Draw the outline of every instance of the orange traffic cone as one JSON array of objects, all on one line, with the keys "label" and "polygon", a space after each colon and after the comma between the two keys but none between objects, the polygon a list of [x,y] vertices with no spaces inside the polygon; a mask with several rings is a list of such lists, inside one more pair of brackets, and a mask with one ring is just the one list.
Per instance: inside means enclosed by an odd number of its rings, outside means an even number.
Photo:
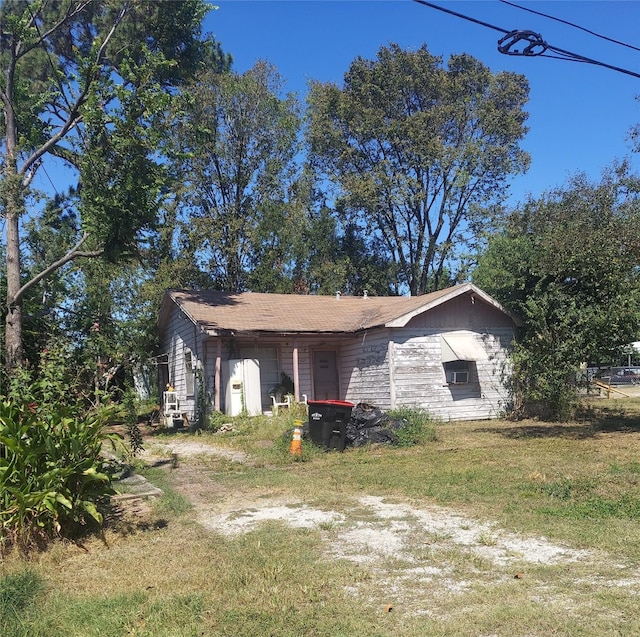
[{"label": "orange traffic cone", "polygon": [[294,428],[293,436],[290,447],[290,453],[298,455],[301,454],[302,449],[301,444],[301,427],[297,425]]}]

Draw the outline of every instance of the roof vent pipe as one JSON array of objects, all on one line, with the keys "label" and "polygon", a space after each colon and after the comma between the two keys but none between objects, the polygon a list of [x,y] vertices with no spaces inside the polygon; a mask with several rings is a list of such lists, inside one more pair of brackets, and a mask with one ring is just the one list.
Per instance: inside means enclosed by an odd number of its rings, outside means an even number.
[{"label": "roof vent pipe", "polygon": [[336,299],[339,300],[340,300],[341,296],[341,292],[340,291],[336,291]]},{"label": "roof vent pipe", "polygon": [[363,293],[363,298],[368,298],[368,290],[365,289]]}]

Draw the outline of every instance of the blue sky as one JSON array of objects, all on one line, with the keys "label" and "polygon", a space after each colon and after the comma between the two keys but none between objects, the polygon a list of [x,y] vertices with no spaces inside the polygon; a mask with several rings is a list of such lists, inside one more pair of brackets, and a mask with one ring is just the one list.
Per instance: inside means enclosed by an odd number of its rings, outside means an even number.
[{"label": "blue sky", "polygon": [[[530,82],[529,132],[522,146],[533,156],[528,174],[512,179],[511,194],[514,202],[564,184],[571,175],[582,171],[596,181],[604,168],[628,155],[635,170],[640,172],[640,153],[632,154],[628,136],[631,126],[640,123],[640,78],[588,64],[537,57],[511,57],[496,51],[502,33],[408,0],[371,1],[367,0],[219,0],[205,21],[205,31],[213,34],[227,53],[233,55],[235,71],[244,72],[260,59],[271,61],[286,82],[286,90],[305,96],[308,80],[330,81],[341,85],[344,74],[357,56],[374,59],[379,48],[392,42],[412,51],[426,44],[431,52],[447,59],[450,54],[466,52],[481,60],[494,71],[507,70],[525,74]],[[640,74],[640,52],[608,42],[580,30],[494,0],[452,1],[432,0],[436,4],[507,30],[518,29],[535,31],[550,45]],[[514,3],[571,22],[593,31],[640,48],[640,0],[518,2]]]}]

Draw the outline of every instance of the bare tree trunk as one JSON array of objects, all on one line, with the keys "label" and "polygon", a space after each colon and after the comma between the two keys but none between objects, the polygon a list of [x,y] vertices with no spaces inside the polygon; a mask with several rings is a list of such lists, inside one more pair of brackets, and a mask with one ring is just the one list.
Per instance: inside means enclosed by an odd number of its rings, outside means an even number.
[{"label": "bare tree trunk", "polygon": [[13,65],[7,75],[6,89],[3,98],[5,129],[5,146],[4,179],[6,186],[3,203],[6,223],[6,269],[7,285],[6,306],[7,310],[5,340],[5,365],[9,371],[22,362],[22,297],[18,293],[20,289],[20,251],[19,220],[24,207],[24,191],[22,179],[17,170],[17,123],[12,105],[14,68]]},{"label": "bare tree trunk", "polygon": [[19,237],[19,204],[16,198],[20,196],[17,188],[12,188],[12,192],[8,193],[8,198],[6,206],[6,262],[7,292],[6,303],[7,307],[5,341],[6,369],[10,371],[22,362],[23,353],[22,342],[22,297],[16,296],[20,288],[20,260]]}]

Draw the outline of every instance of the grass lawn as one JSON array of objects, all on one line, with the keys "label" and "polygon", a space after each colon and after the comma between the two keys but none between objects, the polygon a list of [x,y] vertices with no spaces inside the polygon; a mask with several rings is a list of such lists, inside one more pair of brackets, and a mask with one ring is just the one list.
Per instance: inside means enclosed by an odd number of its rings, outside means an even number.
[{"label": "grass lawn", "polygon": [[[518,637],[640,635],[640,619],[637,612],[640,590],[640,399],[622,399],[587,404],[582,420],[568,423],[490,421],[436,424],[436,440],[405,448],[376,446],[326,453],[304,442],[302,457],[291,456],[282,434],[293,426],[291,416],[234,421],[234,432],[196,436],[184,433],[149,437],[139,470],[165,494],[114,517],[102,537],[88,537],[80,544],[58,542],[47,551],[27,558],[10,554],[0,565],[0,636],[5,637],[125,637],[266,636],[291,637],[410,637],[437,636]],[[227,453],[207,454],[207,444],[226,449]]]}]

